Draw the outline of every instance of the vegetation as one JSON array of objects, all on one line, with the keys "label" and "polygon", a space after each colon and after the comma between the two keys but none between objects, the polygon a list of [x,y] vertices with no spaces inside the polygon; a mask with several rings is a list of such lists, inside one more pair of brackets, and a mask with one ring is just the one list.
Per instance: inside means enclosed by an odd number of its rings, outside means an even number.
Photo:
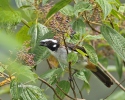
[{"label": "vegetation", "polygon": [[[86,48],[87,53],[77,50],[82,57],[88,55],[90,60],[93,64],[98,65],[113,81],[117,86],[115,89],[119,87],[122,90],[114,96],[111,95],[115,90],[105,99],[114,100],[124,100],[125,97],[123,92],[125,89],[121,84],[125,81],[119,82],[108,72],[113,71],[118,73],[119,78],[122,78],[124,70],[125,58],[125,20],[125,5],[118,0],[60,0],[56,3],[51,0],[0,0],[0,74],[3,81],[0,82],[1,89],[0,91],[0,95],[9,92],[12,100],[50,100],[49,95],[45,92],[49,87],[53,92],[53,100],[84,100],[82,92],[84,90],[91,91],[89,79],[91,75],[90,71],[85,68],[74,73],[74,70],[68,66],[64,66],[63,64],[59,64],[57,60],[50,54],[47,48],[39,46],[40,40],[48,38],[54,38],[61,41],[59,42],[63,45],[66,46],[65,42],[69,42]],[[48,69],[40,75],[37,74],[36,70],[41,61],[47,61],[48,65]],[[77,62],[78,55],[73,52],[68,54],[67,62],[68,61],[73,64]],[[80,79],[83,84],[82,86],[79,86],[76,79]],[[45,85],[48,87],[41,87],[37,85],[37,81],[41,82],[41,85]],[[69,94],[69,91],[73,93],[73,95]],[[41,66],[41,72],[43,69],[42,64]],[[79,90],[79,94],[75,92]],[[114,65],[111,68],[110,65]],[[64,81],[64,76],[66,78]],[[15,6],[12,4],[15,3]]]}]

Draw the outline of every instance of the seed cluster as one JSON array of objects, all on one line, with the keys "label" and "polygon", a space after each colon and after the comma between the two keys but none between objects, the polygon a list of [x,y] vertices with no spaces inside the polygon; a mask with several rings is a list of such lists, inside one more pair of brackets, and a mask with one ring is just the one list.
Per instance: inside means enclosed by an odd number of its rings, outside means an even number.
[{"label": "seed cluster", "polygon": [[19,51],[17,55],[17,58],[20,62],[29,66],[34,66],[35,64],[34,58],[34,54],[30,53],[29,54],[29,50],[32,48],[29,46],[28,46],[30,42],[29,41],[25,41],[23,45],[22,50]]}]

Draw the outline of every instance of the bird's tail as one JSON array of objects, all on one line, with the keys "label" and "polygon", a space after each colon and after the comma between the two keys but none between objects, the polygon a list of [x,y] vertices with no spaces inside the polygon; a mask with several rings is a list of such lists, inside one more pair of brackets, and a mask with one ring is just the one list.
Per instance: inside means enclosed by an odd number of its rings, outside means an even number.
[{"label": "bird's tail", "polygon": [[109,87],[114,84],[113,83],[112,81],[107,74],[103,72],[100,68],[95,66],[95,65],[92,64],[86,67],[87,69],[91,70],[92,73],[102,82],[108,87]]}]

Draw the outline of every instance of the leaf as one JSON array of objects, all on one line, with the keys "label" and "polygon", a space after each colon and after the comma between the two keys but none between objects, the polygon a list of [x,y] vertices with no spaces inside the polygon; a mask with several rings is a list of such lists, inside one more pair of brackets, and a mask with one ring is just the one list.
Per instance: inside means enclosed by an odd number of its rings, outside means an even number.
[{"label": "leaf", "polygon": [[116,68],[120,79],[122,77],[123,71],[123,63],[122,59],[118,56],[114,56],[116,57]]},{"label": "leaf", "polygon": [[84,44],[84,47],[89,57],[90,61],[96,65],[97,65],[98,61],[98,57],[94,49],[91,45],[87,44]]},{"label": "leaf", "polygon": [[52,7],[48,13],[46,18],[48,18],[53,15],[53,14],[57,12],[62,8],[64,7],[72,1],[73,0],[61,0],[61,1],[57,3]]},{"label": "leaf", "polygon": [[106,25],[102,25],[101,28],[101,32],[102,34],[109,44],[118,55],[125,61],[125,38],[116,31],[110,27]]},{"label": "leaf", "polygon": [[87,56],[87,54],[82,51],[83,50],[77,49],[75,50],[83,56]]},{"label": "leaf", "polygon": [[31,43],[32,47],[35,47],[37,39],[37,34],[38,36],[37,31],[37,25],[35,24],[36,25],[32,25],[30,28],[28,33],[30,34],[32,38],[31,39]]},{"label": "leaf", "polygon": [[60,76],[63,71],[61,68],[56,68],[58,69],[53,69],[49,70],[41,75],[41,78],[46,79],[51,78],[53,76]]},{"label": "leaf", "polygon": [[4,25],[2,26],[6,25],[10,27],[19,23],[20,23],[22,18],[20,12],[12,10],[13,11],[9,10],[10,11],[6,10],[0,10],[0,25]]},{"label": "leaf", "polygon": [[85,36],[84,39],[85,40],[95,40],[100,39],[104,39],[102,35],[101,34],[97,35],[89,35],[89,34]]},{"label": "leaf", "polygon": [[123,14],[125,11],[125,5],[121,5],[123,6],[120,6],[118,12],[119,12]]},{"label": "leaf", "polygon": [[43,73],[41,77],[44,79],[49,79],[46,81],[50,84],[55,84],[53,83],[57,82],[57,78],[59,78],[62,74],[63,71],[62,68],[56,68],[58,69],[53,69],[46,71],[48,72]]},{"label": "leaf", "polygon": [[3,72],[5,70],[1,65],[0,68],[0,72]]},{"label": "leaf", "polygon": [[64,7],[60,10],[61,13],[67,16],[73,16],[74,14],[74,8],[70,5],[68,5]]},{"label": "leaf", "polygon": [[5,10],[10,10],[10,0],[0,0],[0,9]]},{"label": "leaf", "polygon": [[112,9],[112,5],[111,7],[110,2],[109,4],[107,0],[96,0],[96,1],[100,6],[102,10],[104,15],[104,19],[108,16]]},{"label": "leaf", "polygon": [[8,67],[7,66],[7,70],[10,74],[15,76],[18,82],[24,82],[33,81],[34,82],[37,77],[35,76],[36,74],[31,71],[31,67],[22,65],[15,62],[16,63],[14,63]]},{"label": "leaf", "polygon": [[87,74],[85,70],[79,70],[81,71],[77,71],[74,75],[79,79],[84,81],[84,83],[82,89],[86,89],[89,94],[90,91],[90,86],[88,80],[90,77],[90,73],[87,72]]},{"label": "leaf", "polygon": [[78,17],[78,13],[86,11],[88,11],[92,10],[92,6],[89,2],[81,1],[79,2],[74,5],[74,9],[76,17]]},{"label": "leaf", "polygon": [[15,79],[11,81],[10,86],[10,92],[12,96],[12,98],[16,100],[20,99],[20,94],[21,94],[23,89],[18,86],[22,85],[19,83],[15,80]]},{"label": "leaf", "polygon": [[72,25],[72,27],[75,32],[80,34],[80,36],[85,33],[85,23],[80,19],[79,19],[75,20],[75,21]]},{"label": "leaf", "polygon": [[76,52],[70,52],[68,55],[67,60],[69,63],[70,61],[72,65],[76,63],[78,59],[78,56]]},{"label": "leaf", "polygon": [[31,36],[29,35],[28,34],[29,28],[31,25],[32,27],[32,23],[31,22],[29,23],[28,24],[29,27],[26,26],[25,24],[22,28],[21,26],[21,29],[16,33],[16,37],[17,41],[23,44],[25,40],[26,41],[27,41],[31,40]]},{"label": "leaf", "polygon": [[112,8],[111,14],[115,16],[117,18],[121,20],[125,20],[125,16],[123,15],[119,12],[113,9]]},{"label": "leaf", "polygon": [[31,1],[25,0],[15,0],[15,2],[18,8],[20,8],[24,6],[28,6],[26,5],[31,6],[34,4],[34,0],[29,0]]},{"label": "leaf", "polygon": [[36,86],[30,85],[24,85],[20,83],[19,84],[16,80],[12,80],[14,81],[11,81],[10,90],[10,92],[14,100],[47,100],[47,99],[43,93],[42,92],[40,88]]},{"label": "leaf", "polygon": [[[62,89],[67,95],[70,89],[70,83],[67,81],[63,80],[61,81],[56,85],[60,86],[55,88],[57,89],[55,89],[59,96],[62,100],[64,99],[65,95],[60,89]],[[59,100],[56,96],[55,94],[54,96],[54,100]]]},{"label": "leaf", "polygon": [[74,75],[79,79],[84,81],[88,84],[89,84],[87,80],[83,70],[79,70],[81,71],[77,71]]}]

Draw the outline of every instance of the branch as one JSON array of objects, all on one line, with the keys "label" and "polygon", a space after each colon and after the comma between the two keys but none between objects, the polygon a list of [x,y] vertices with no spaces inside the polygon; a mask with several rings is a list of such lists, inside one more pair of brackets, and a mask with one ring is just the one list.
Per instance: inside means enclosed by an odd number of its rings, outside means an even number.
[{"label": "branch", "polygon": [[59,99],[60,100],[62,100],[57,93],[53,87],[44,80],[39,77],[37,78],[44,83],[52,89],[55,94]]},{"label": "branch", "polygon": [[[73,92],[75,99],[76,97],[76,95],[75,90],[73,86],[74,86],[74,82],[72,86],[72,84],[73,80],[72,82],[72,75],[71,66],[71,62],[69,62],[69,67],[68,65],[69,71],[69,76],[70,80],[69,78],[70,84],[70,86]],[[65,39],[64,34],[62,34],[63,39],[65,48],[66,48],[67,56],[69,52],[68,51],[68,50]]]},{"label": "branch", "polygon": [[100,67],[101,68],[102,68],[105,73],[115,82],[118,86],[119,87],[124,91],[125,91],[125,88],[120,84],[122,83],[120,83],[110,74],[100,62],[98,62],[98,64]]},{"label": "branch", "polygon": [[78,88],[79,93],[82,99],[83,99],[83,96],[81,90],[80,90],[76,81],[74,77],[73,76],[74,83],[75,83],[77,88]]}]

